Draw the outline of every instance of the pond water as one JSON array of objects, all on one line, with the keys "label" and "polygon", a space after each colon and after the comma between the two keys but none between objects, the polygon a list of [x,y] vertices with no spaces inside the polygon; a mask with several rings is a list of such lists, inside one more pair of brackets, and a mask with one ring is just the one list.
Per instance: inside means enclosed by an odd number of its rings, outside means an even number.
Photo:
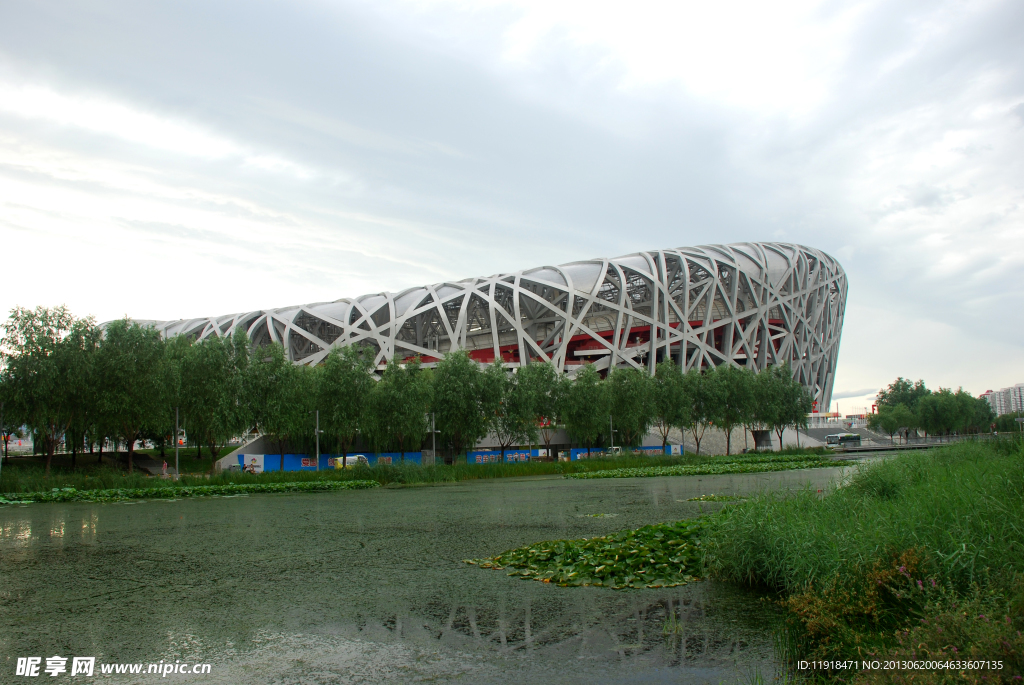
[{"label": "pond water", "polygon": [[[380,682],[709,683],[747,681],[755,671],[771,676],[776,667],[768,631],[772,611],[752,593],[706,581],[679,588],[620,592],[601,588],[561,588],[467,565],[462,559],[493,555],[510,548],[547,539],[588,537],[717,510],[721,504],[684,501],[703,494],[740,494],[767,488],[823,487],[838,468],[762,474],[628,479],[567,480],[559,478],[504,479],[425,487],[99,504],[40,504],[0,507],[0,682],[12,681],[19,656],[95,656],[98,663],[179,661],[211,663],[210,675],[168,675],[169,680],[211,683],[376,683]],[[155,675],[111,676],[108,682],[153,682]]]}]

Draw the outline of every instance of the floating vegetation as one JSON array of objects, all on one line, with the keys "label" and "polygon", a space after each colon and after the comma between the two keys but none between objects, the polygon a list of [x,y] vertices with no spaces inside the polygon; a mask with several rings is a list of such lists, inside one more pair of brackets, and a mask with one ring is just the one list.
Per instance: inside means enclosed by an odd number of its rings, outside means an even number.
[{"label": "floating vegetation", "polygon": [[768,472],[812,468],[833,467],[837,464],[829,459],[817,457],[813,459],[804,459],[789,461],[744,462],[713,463],[692,465],[658,466],[635,468],[626,468],[567,474],[563,477],[576,479],[607,478],[655,477],[664,476],[718,475],[728,474]]},{"label": "floating vegetation", "polygon": [[[735,495],[725,495],[708,494],[697,497],[690,498],[684,501],[707,502],[723,502],[740,501],[745,499],[744,497]],[[685,500],[676,500],[680,502]]]},{"label": "floating vegetation", "polygon": [[349,480],[345,481],[304,481],[300,482],[233,484],[177,487],[127,488],[92,490],[78,490],[72,487],[64,488],[55,488],[50,491],[21,493],[7,493],[0,496],[0,504],[24,504],[36,502],[114,502],[138,499],[163,499],[208,496],[232,496],[255,493],[300,492],[328,491],[379,487],[379,482],[366,480]]},{"label": "floating vegetation", "polygon": [[464,561],[482,568],[510,571],[509,575],[565,586],[600,586],[617,589],[661,588],[679,586],[697,580],[701,562],[701,532],[706,524],[703,518],[653,525],[588,539],[547,541],[511,550],[490,558]]}]

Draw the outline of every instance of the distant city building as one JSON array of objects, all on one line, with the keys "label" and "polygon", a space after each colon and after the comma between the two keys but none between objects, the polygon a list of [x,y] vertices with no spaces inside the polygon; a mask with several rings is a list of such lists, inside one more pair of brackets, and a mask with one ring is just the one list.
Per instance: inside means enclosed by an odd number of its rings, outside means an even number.
[{"label": "distant city building", "polygon": [[980,395],[980,399],[985,399],[990,405],[993,411],[997,416],[1011,413],[1024,411],[1024,383],[1019,383],[1013,386],[1004,388],[997,391],[988,390]]},{"label": "distant city building", "polygon": [[646,251],[610,259],[600,258],[412,288],[396,293],[384,292],[333,301],[168,322],[149,322],[166,337],[184,335],[199,339],[243,330],[254,345],[283,344],[289,359],[298,364],[319,364],[333,348],[356,344],[372,350],[378,367],[394,357],[403,362],[418,357],[429,367],[453,350],[466,350],[473,360],[485,365],[499,359],[512,368],[535,362],[551,362],[558,370],[572,374],[588,362],[601,372],[619,368],[644,369],[653,374],[657,362],[671,358],[686,369],[734,365],[758,370],[788,361],[796,377],[811,393],[818,408],[829,408],[847,294],[846,273],[834,258],[814,248],[784,243],[743,243]]}]

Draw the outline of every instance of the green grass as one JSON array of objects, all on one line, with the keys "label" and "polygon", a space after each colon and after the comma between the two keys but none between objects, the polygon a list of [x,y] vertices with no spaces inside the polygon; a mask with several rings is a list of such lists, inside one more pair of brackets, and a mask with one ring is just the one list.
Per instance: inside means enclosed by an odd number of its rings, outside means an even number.
[{"label": "green grass", "polygon": [[[712,464],[717,464],[726,457],[685,455],[677,456],[651,456],[631,454],[566,462],[528,462],[489,464],[465,464],[421,466],[411,462],[339,470],[272,472],[256,475],[238,472],[224,472],[209,476],[210,460],[194,461],[194,450],[181,460],[182,476],[178,482],[184,485],[277,482],[298,482],[318,480],[376,480],[380,485],[441,483],[480,479],[585,473],[624,468]],[[167,487],[172,481],[152,476],[138,470],[129,475],[122,464],[108,460],[101,464],[96,464],[96,456],[79,455],[77,468],[71,469],[70,458],[64,455],[55,455],[50,476],[45,477],[43,457],[14,458],[4,465],[0,477],[0,493],[24,493],[71,487],[77,490],[100,489]],[[779,458],[780,453],[759,454],[728,457],[732,461],[743,459],[750,463]],[[809,459],[820,451],[782,452],[782,458],[803,455]],[[189,473],[188,468],[194,468],[197,473]]]},{"label": "green grass", "polygon": [[[1018,442],[991,444],[958,444],[926,452],[910,453],[859,468],[851,478],[822,497],[810,490],[790,494],[768,493],[730,506],[711,518],[705,533],[705,562],[709,573],[721,579],[777,591],[786,617],[780,643],[789,660],[849,658],[854,655],[876,655],[880,657],[950,659],[969,657],[1004,660],[1003,673],[979,672],[968,677],[969,682],[996,682],[1024,672],[1024,452]],[[863,674],[852,677],[854,682],[874,682],[882,676]],[[922,676],[913,682],[942,682],[940,675]]]}]

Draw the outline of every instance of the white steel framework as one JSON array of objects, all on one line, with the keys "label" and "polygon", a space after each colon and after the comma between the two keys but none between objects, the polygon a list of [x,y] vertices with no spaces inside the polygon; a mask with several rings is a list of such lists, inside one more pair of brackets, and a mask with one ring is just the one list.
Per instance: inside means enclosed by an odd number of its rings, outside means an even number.
[{"label": "white steel framework", "polygon": [[373,348],[378,366],[395,356],[402,360],[417,356],[430,365],[452,350],[465,349],[477,362],[490,363],[499,357],[511,366],[546,360],[571,375],[589,361],[599,370],[632,367],[653,370],[656,363],[670,356],[687,368],[732,364],[757,370],[787,361],[821,408],[829,407],[847,293],[847,276],[836,260],[817,249],[787,243],[742,243],[640,252],[612,259],[596,259],[409,289],[284,308],[170,322],[151,322],[166,337],[183,334],[198,338],[230,335],[241,326],[255,346],[280,342],[295,363],[320,363],[332,347],[356,344]]}]

